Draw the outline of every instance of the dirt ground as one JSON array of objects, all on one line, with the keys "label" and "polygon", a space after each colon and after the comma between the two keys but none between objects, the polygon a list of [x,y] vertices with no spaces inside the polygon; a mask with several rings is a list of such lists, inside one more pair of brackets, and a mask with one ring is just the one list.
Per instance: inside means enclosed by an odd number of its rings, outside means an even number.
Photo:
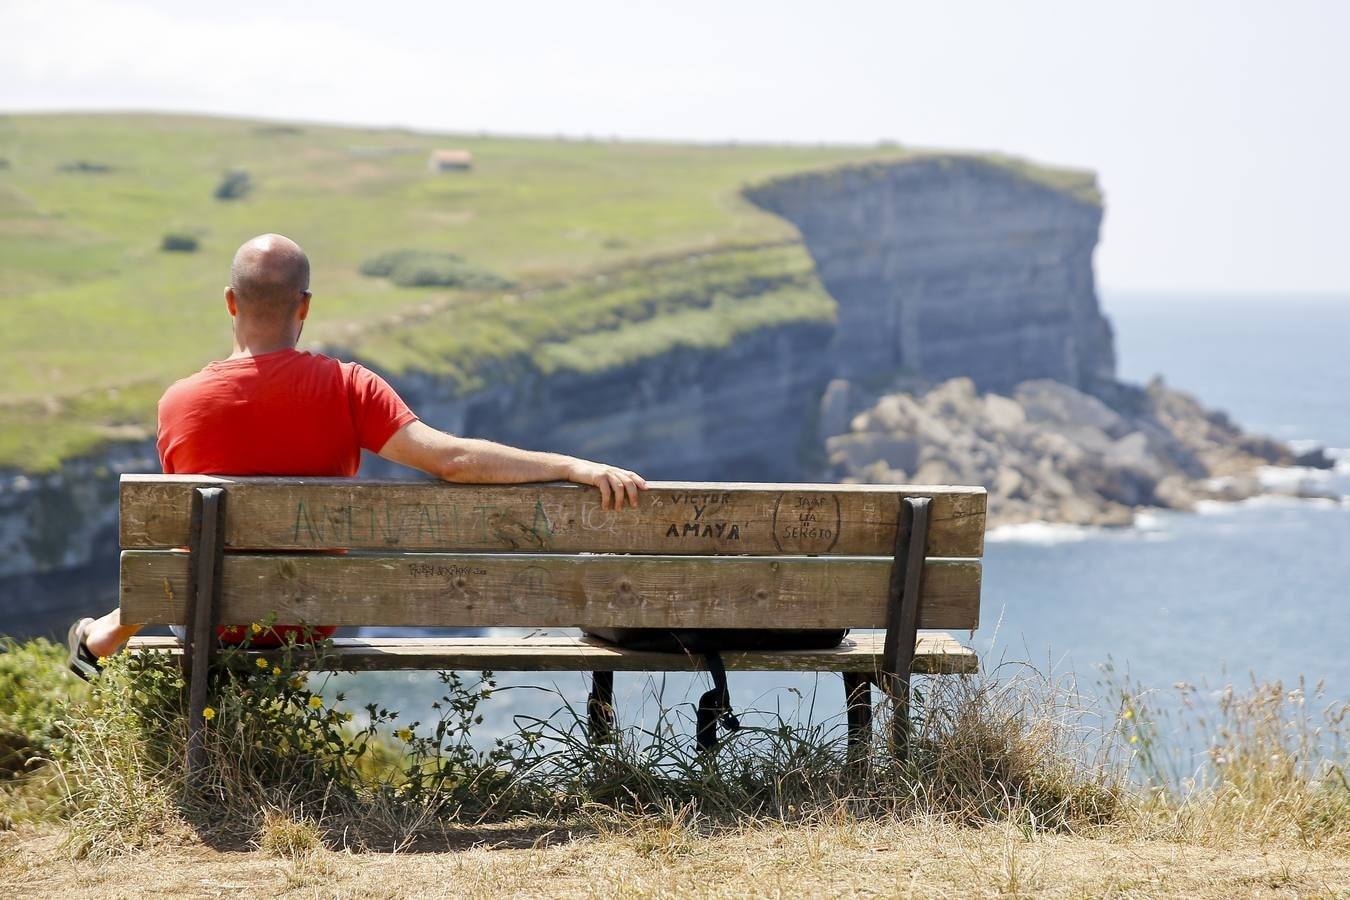
[{"label": "dirt ground", "polygon": [[400,852],[357,852],[320,849],[284,857],[250,848],[218,849],[193,841],[101,861],[72,859],[57,830],[0,834],[0,896],[7,897],[372,897],[882,896],[886,897],[1019,896],[1050,897],[1350,897],[1350,853],[1253,846],[1212,848],[1159,841],[1028,835],[1010,826],[976,830],[934,825],[868,825],[762,826],[705,837],[678,826],[653,826],[574,833],[533,824],[464,830]]}]

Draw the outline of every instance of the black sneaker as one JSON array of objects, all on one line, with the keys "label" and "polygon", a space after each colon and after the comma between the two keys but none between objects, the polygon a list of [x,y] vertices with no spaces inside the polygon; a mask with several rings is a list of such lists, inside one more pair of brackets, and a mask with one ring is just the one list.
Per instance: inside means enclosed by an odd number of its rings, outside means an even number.
[{"label": "black sneaker", "polygon": [[85,617],[72,624],[67,634],[68,668],[83,680],[91,681],[101,673],[102,669],[95,657],[85,643],[86,628],[95,621],[91,618]]}]

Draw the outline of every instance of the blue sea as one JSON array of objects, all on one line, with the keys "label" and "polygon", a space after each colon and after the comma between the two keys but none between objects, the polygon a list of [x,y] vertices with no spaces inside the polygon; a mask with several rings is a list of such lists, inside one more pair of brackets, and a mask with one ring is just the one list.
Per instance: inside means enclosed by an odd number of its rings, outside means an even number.
[{"label": "blue sea", "polygon": [[[1042,670],[1092,685],[1109,665],[1145,687],[1167,688],[1181,682],[1211,689],[1258,680],[1323,683],[1327,700],[1350,700],[1350,409],[1350,296],[1232,296],[1107,294],[1103,303],[1116,328],[1120,375],[1141,383],[1156,375],[1230,414],[1247,429],[1339,449],[1341,462],[1335,471],[1272,472],[1269,477],[1299,480],[1334,499],[1303,500],[1267,497],[1236,504],[1206,504],[1196,513],[1147,512],[1129,530],[1030,525],[996,530],[988,539],[981,627],[961,636],[977,649],[987,669],[1028,661]],[[732,691],[737,707],[829,722],[841,715],[842,689],[839,677],[733,672]],[[514,716],[546,716],[565,702],[584,710],[585,678],[572,674],[501,674],[499,681],[514,688],[495,695],[485,708],[484,737],[510,732]],[[345,690],[354,705],[374,700],[404,711],[406,720],[430,718],[440,684],[434,673],[379,673],[337,677],[327,691]],[[703,675],[619,674],[615,693],[622,720],[650,719],[658,693],[664,705],[690,704],[707,686]]]}]

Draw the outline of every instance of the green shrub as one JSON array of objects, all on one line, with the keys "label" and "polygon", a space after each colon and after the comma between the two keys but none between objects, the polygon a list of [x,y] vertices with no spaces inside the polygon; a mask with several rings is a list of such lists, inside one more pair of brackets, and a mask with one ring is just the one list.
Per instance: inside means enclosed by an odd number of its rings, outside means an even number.
[{"label": "green shrub", "polygon": [[219,200],[232,200],[244,198],[252,190],[252,182],[251,177],[247,171],[240,169],[226,171],[214,193],[215,198]]},{"label": "green shrub", "polygon": [[39,638],[21,645],[7,639],[0,640],[0,832],[22,821],[38,822],[58,819],[70,812],[66,791],[57,766],[48,764],[61,756],[65,731],[61,722],[68,708],[79,705],[87,693],[85,684],[65,668],[65,648]]},{"label": "green shrub", "polygon": [[462,262],[462,258],[454,254],[412,250],[396,250],[382,253],[363,262],[360,267],[360,272],[364,275],[371,277],[390,277],[399,265],[409,261],[414,261],[422,258],[441,259],[453,262]]},{"label": "green shrub", "polygon": [[21,645],[6,639],[0,642],[0,780],[16,777],[29,770],[32,761],[49,755],[60,735],[58,721],[70,700],[85,695],[85,683],[66,670],[66,649],[41,638]]},{"label": "green shrub", "polygon": [[240,647],[223,649],[213,670],[203,745],[208,760],[203,783],[191,789],[185,780],[186,690],[178,660],[165,653],[119,654],[109,660],[88,701],[72,714],[65,763],[73,793],[72,837],[78,852],[102,854],[147,846],[160,834],[187,825],[232,831],[267,828],[268,811],[325,810],[329,819],[344,823],[361,820],[370,830],[396,832],[404,817],[479,815],[496,808],[522,808],[509,775],[518,747],[503,740],[484,753],[469,743],[470,729],[483,720],[478,706],[493,692],[489,678],[468,686],[453,672],[441,675],[446,689],[438,722],[397,727],[398,712],[371,703],[361,716],[342,709],[343,693],[327,700],[319,689],[329,673],[322,660],[332,642],[322,641],[311,650],[293,645],[261,655]]},{"label": "green shrub", "polygon": [[387,277],[395,284],[402,287],[438,286],[459,288],[467,290],[497,290],[512,287],[512,282],[486,270],[471,265],[453,253],[412,250],[400,250],[383,253],[363,263],[359,270],[365,275],[373,277]]},{"label": "green shrub", "polygon": [[161,250],[167,252],[196,252],[199,248],[199,241],[194,235],[183,232],[172,232],[164,235],[161,244]]}]

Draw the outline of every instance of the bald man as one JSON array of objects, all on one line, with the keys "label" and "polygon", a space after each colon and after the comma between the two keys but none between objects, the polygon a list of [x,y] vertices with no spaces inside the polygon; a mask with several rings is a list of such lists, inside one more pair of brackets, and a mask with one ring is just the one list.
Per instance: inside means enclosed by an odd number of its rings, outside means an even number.
[{"label": "bald man", "polygon": [[[563,455],[522,450],[483,440],[458,437],[423,424],[382,377],[359,365],[295,349],[311,306],[309,259],[296,243],[279,234],[264,234],[243,244],[235,255],[224,300],[232,321],[234,345],[231,355],[172,385],[159,401],[157,447],[165,474],[312,476],[356,476],[362,449],[450,482],[498,484],[564,480],[597,487],[604,508],[636,507],[646,481],[629,470]],[[97,658],[115,653],[141,626],[121,623],[117,609],[98,619],[86,618],[72,625],[68,635],[72,668],[87,678],[97,672]],[[295,628],[276,626],[262,642],[282,642]],[[222,629],[221,640],[240,641],[242,629]]]}]

